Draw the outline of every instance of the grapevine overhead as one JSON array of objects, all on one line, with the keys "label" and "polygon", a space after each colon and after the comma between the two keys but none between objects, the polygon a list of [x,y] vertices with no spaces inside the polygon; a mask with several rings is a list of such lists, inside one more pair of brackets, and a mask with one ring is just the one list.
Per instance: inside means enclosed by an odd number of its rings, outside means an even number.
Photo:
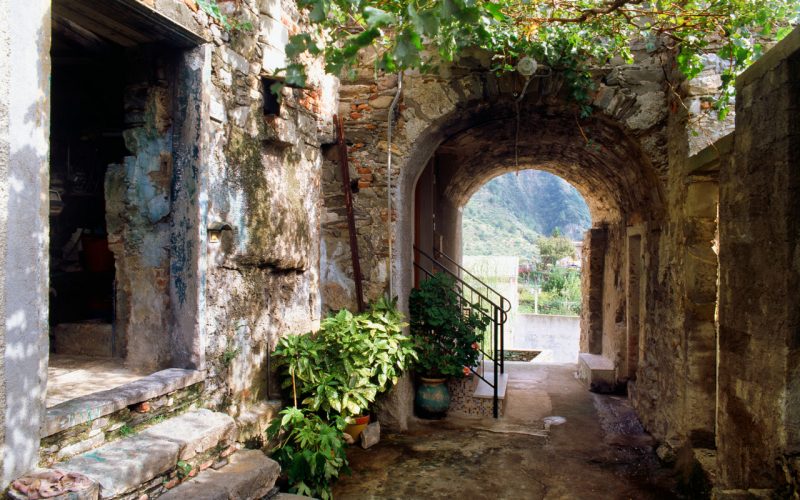
[{"label": "grapevine overhead", "polygon": [[344,77],[356,65],[359,52],[372,46],[377,52],[376,66],[379,71],[394,72],[406,69],[430,70],[441,61],[452,61],[466,47],[479,47],[492,53],[495,72],[512,70],[517,60],[527,55],[563,74],[577,103],[587,104],[591,90],[590,67],[615,58],[632,61],[631,42],[642,39],[650,50],[664,47],[675,52],[678,67],[687,78],[695,77],[703,69],[702,54],[712,52],[726,62],[720,92],[719,110],[724,114],[736,75],[761,55],[764,49],[762,40],[778,40],[787,35],[800,18],[800,0],[421,0],[297,0],[299,6],[308,10],[311,27],[308,31],[291,36],[285,51],[290,62],[284,70],[286,84],[301,86],[306,83],[302,54],[323,55],[327,72]]}]

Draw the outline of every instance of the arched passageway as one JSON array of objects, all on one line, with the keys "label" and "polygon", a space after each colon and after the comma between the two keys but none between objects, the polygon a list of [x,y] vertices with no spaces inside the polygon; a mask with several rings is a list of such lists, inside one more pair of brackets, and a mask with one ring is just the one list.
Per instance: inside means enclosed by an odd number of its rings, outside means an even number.
[{"label": "arched passageway", "polygon": [[[504,173],[526,169],[538,169],[557,175],[577,188],[589,206],[593,226],[586,236],[584,248],[585,269],[582,287],[583,298],[581,352],[602,357],[621,366],[620,379],[633,379],[638,365],[644,330],[639,324],[644,268],[642,237],[662,224],[664,212],[660,185],[656,170],[637,140],[612,120],[599,116],[579,121],[568,107],[557,108],[531,106],[521,110],[518,128],[516,115],[499,105],[493,113],[488,111],[476,122],[457,114],[449,119],[452,127],[461,129],[444,137],[426,162],[415,165],[405,173],[401,187],[408,190],[412,174],[416,174],[413,185],[413,209],[408,203],[400,217],[399,234],[413,234],[413,244],[424,251],[441,250],[459,262],[462,257],[462,209],[472,195],[489,180]],[[632,295],[636,299],[635,309],[629,317],[627,304]],[[589,380],[590,383],[614,385],[618,380]]]},{"label": "arched passageway", "polygon": [[[716,289],[716,257],[712,251],[715,223],[714,177],[710,172],[694,175],[686,164],[690,136],[677,108],[672,107],[659,54],[640,53],[634,66],[603,68],[598,74],[592,115],[585,119],[566,95],[559,75],[533,79],[522,99],[516,102],[525,81],[514,75],[499,77],[488,70],[488,60],[479,54],[461,60],[438,75],[405,74],[400,92],[396,75],[373,79],[371,73],[342,86],[340,111],[348,113],[345,128],[351,177],[356,177],[359,190],[353,200],[365,299],[373,301],[388,291],[406,311],[409,292],[415,283],[413,244],[432,248],[435,239],[444,252],[460,258],[460,208],[475,190],[493,176],[523,168],[540,169],[557,175],[574,185],[588,202],[594,224],[585,237],[582,292],[584,299],[581,321],[581,359],[593,362],[582,374],[599,389],[626,385],[646,427],[662,441],[678,446],[694,435],[706,444],[716,427],[716,334],[713,311]],[[324,204],[320,273],[324,306],[333,310],[355,304],[341,180],[332,174],[323,179]],[[381,420],[388,428],[405,429],[412,414],[412,380],[406,379],[382,409]],[[387,123],[394,116],[390,147]],[[338,171],[331,158],[328,172]],[[389,107],[398,94],[397,109]]]}]

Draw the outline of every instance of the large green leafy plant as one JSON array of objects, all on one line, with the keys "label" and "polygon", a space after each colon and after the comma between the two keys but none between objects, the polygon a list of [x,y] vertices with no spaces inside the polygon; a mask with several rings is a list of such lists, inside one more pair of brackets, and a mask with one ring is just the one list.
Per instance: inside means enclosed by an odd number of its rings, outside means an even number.
[{"label": "large green leafy plant", "polygon": [[342,472],[349,473],[342,430],[345,424],[341,417],[334,419],[333,424],[327,423],[314,413],[294,407],[282,410],[279,416],[270,423],[268,434],[271,439],[280,439],[272,458],[280,463],[291,486],[291,492],[325,500],[332,498],[331,485]]},{"label": "large green leafy plant", "polygon": [[330,486],[340,473],[348,470],[343,431],[348,418],[365,412],[376,397],[396,383],[400,375],[416,358],[412,339],[403,334],[404,321],[393,300],[382,299],[371,306],[368,312],[355,315],[345,309],[323,320],[320,331],[284,337],[277,345],[274,356],[284,377],[283,386],[291,390],[294,406],[283,410],[267,429],[270,439],[278,442],[273,455],[287,474],[291,492],[326,499],[332,498]]},{"label": "large green leafy plant", "polygon": [[423,376],[434,377],[446,377],[464,375],[470,367],[476,366],[479,358],[479,348],[484,332],[490,321],[488,316],[481,313],[477,305],[471,304],[455,292],[455,280],[446,273],[437,273],[420,283],[419,287],[411,291],[409,304],[411,329],[417,348],[418,356],[417,369]]},{"label": "large green leafy plant", "polygon": [[283,385],[287,388],[292,387],[293,395],[304,406],[314,412],[321,412],[328,416],[338,415],[349,417],[363,413],[374,402],[377,395],[389,389],[397,380],[402,371],[416,358],[412,339],[404,334],[402,330],[406,325],[394,302],[387,299],[381,299],[365,313],[355,315],[345,309],[323,320],[319,331],[302,335],[285,337],[279,342],[274,355],[284,375]]}]

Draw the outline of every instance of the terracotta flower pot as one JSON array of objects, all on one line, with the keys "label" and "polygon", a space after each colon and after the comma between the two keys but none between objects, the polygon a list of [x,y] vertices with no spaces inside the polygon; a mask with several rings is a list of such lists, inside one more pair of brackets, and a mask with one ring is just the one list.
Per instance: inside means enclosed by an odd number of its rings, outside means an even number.
[{"label": "terracotta flower pot", "polygon": [[362,416],[353,417],[355,423],[349,424],[345,427],[344,432],[348,434],[356,441],[357,441],[363,431],[368,425],[370,421],[370,415],[366,415]]},{"label": "terracotta flower pot", "polygon": [[440,419],[446,416],[450,403],[450,394],[446,383],[447,379],[443,378],[431,378],[421,377],[419,386],[416,391],[415,404],[417,415],[422,418],[435,419]]}]

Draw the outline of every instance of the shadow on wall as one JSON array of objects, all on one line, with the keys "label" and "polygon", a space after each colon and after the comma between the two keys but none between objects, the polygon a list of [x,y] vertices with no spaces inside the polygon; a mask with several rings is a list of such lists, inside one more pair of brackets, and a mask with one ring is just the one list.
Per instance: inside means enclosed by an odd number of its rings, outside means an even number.
[{"label": "shadow on wall", "polygon": [[[16,22],[5,25],[7,38],[3,42],[8,48],[8,64],[4,66],[1,84],[8,93],[2,96],[8,107],[8,121],[2,125],[7,130],[8,162],[0,165],[0,183],[3,187],[0,232],[5,247],[0,255],[0,278],[4,281],[0,298],[0,316],[5,324],[0,346],[3,350],[0,396],[0,411],[3,437],[1,486],[36,464],[38,456],[40,426],[44,408],[48,340],[47,310],[48,296],[47,259],[48,223],[47,176],[48,168],[50,44],[50,1],[17,2],[0,0],[0,9]],[[6,68],[13,68],[13,72],[5,73]]]}]

